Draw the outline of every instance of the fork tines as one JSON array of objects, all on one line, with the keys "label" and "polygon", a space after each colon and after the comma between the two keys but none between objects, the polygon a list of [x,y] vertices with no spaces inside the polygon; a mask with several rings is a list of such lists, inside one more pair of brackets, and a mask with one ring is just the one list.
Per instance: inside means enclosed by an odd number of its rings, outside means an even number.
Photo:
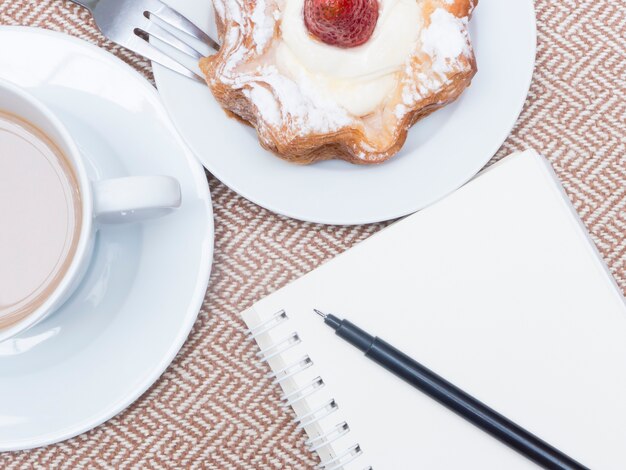
[{"label": "fork tines", "polygon": [[150,11],[150,13],[158,17],[163,21],[210,46],[213,49],[217,51],[220,47],[218,43],[215,41],[186,17],[177,11],[173,9],[159,0],[155,0],[162,5],[157,11]]},{"label": "fork tines", "polygon": [[[134,42],[134,50],[151,60],[186,76],[200,81],[204,80],[194,69],[197,61],[206,55],[198,50],[201,46],[200,43],[208,45],[213,49],[219,50],[219,45],[209,36],[186,17],[159,0],[141,1],[145,4],[143,13],[145,20],[140,22],[134,30],[135,35],[139,41]],[[176,54],[173,50],[180,52],[193,60],[193,65],[186,65],[184,58]],[[168,46],[171,50],[150,39],[155,39]]]}]

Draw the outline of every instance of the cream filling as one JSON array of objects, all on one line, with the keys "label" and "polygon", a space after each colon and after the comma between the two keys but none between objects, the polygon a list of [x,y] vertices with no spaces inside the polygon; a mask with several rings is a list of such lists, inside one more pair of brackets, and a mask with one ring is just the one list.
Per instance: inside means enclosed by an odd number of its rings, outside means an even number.
[{"label": "cream filling", "polygon": [[303,12],[304,0],[286,0],[281,23],[282,40],[278,46],[276,53],[276,62],[280,72],[297,81],[305,79],[315,87],[316,91],[339,105],[352,115],[358,117],[363,116],[375,110],[396,87],[398,83],[398,72],[413,51],[423,25],[420,9],[416,0],[379,0],[380,6],[379,18],[372,37],[363,45],[353,48],[341,48],[325,44],[309,35],[304,23]]}]

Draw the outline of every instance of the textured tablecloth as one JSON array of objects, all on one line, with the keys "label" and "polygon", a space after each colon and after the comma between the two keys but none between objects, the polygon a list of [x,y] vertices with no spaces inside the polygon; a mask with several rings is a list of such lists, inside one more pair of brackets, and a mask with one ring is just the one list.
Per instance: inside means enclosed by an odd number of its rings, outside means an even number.
[{"label": "textured tablecloth", "polygon": [[[238,313],[259,299],[309,271],[380,229],[382,224],[347,228],[313,225],[280,217],[247,202],[208,174],[215,209],[216,225],[216,253],[212,279],[200,316],[184,348],[159,381],[131,407],[107,423],[75,439],[45,448],[0,455],[0,468],[192,468],[311,468],[317,461],[304,450],[303,437],[292,422],[292,414],[278,407],[279,390],[263,377],[264,371],[253,367],[254,345],[245,344]],[[495,158],[531,146],[547,155],[622,290],[626,292],[626,11],[623,0],[537,0],[536,5],[538,20],[538,54],[534,80],[521,119]],[[88,14],[66,0],[0,0],[0,24],[37,26],[60,31],[91,41],[121,57],[151,80],[150,63],[106,41],[97,32]]]}]

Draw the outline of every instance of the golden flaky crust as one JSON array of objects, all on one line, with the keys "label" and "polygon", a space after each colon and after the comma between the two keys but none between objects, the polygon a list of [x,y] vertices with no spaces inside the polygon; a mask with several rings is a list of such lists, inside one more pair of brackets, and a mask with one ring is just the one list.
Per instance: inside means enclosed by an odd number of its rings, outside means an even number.
[{"label": "golden flaky crust", "polygon": [[[445,9],[461,21],[468,48],[446,67],[445,74],[431,70],[434,60],[416,49],[414,57],[408,58],[402,81],[394,95],[388,98],[376,116],[352,117],[352,122],[321,131],[304,125],[296,126],[288,111],[281,107],[280,89],[273,88],[269,79],[262,86],[272,93],[279,105],[281,121],[277,122],[267,119],[259,103],[251,99],[250,86],[257,86],[263,79],[254,75],[254,67],[259,68],[265,55],[280,35],[280,19],[273,24],[273,37],[261,52],[253,39],[255,23],[248,21],[258,0],[232,0],[219,4],[222,0],[215,0],[218,33],[223,46],[218,53],[202,60],[200,64],[212,92],[219,103],[229,114],[256,128],[261,146],[288,161],[302,164],[331,159],[340,159],[359,164],[381,163],[394,155],[402,148],[410,127],[424,117],[456,100],[469,85],[477,69],[466,26],[478,0],[415,0],[422,5],[426,28],[435,9]],[[418,77],[423,77],[427,72],[430,82],[426,92]],[[407,86],[415,93],[407,103]],[[238,6],[240,12],[232,11],[233,5]],[[241,75],[244,79],[239,79],[239,68],[244,71]],[[392,110],[402,108],[401,114]],[[286,0],[275,0],[277,5]]]}]

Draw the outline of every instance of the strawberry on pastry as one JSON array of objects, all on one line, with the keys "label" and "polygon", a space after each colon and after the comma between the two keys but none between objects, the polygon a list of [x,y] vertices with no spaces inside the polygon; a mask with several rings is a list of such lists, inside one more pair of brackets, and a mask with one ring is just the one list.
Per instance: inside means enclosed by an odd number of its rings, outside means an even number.
[{"label": "strawberry on pastry", "polygon": [[367,41],[371,36],[375,28],[379,13],[379,5],[377,0],[304,0],[304,22],[309,32],[315,37],[326,44],[347,48],[359,46]]}]

